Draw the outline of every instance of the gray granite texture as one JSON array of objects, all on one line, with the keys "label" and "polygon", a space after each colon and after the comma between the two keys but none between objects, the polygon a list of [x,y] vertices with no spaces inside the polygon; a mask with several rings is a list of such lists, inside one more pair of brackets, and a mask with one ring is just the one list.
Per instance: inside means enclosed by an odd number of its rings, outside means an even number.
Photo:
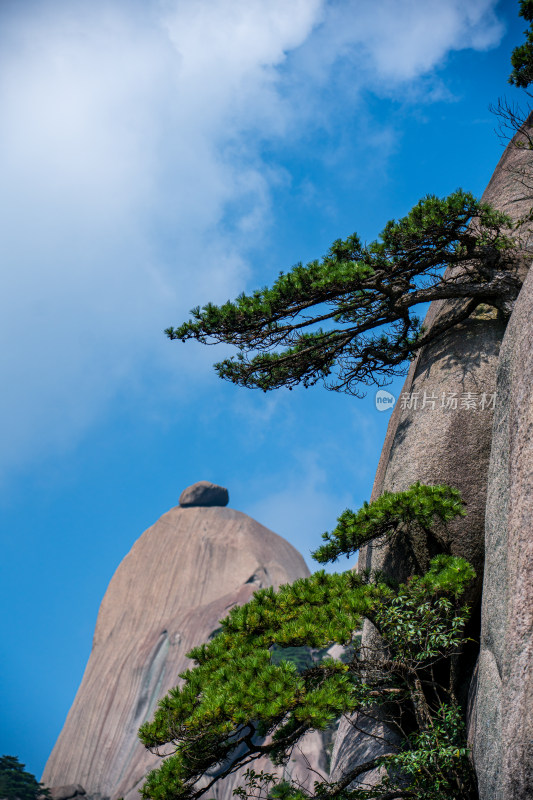
[{"label": "gray granite texture", "polygon": [[497,380],[497,392],[492,449],[489,469],[486,523],[486,554],[483,593],[480,654],[470,699],[470,735],[481,800],[525,800],[533,797],[533,270],[527,277],[515,307],[502,344]]}]

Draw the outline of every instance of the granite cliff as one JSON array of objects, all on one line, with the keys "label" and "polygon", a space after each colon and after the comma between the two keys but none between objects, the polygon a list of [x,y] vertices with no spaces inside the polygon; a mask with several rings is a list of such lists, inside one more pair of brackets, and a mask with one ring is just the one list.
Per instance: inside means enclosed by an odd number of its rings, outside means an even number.
[{"label": "granite cliff", "polygon": [[[481,624],[481,653],[475,670],[475,652],[468,653],[460,666],[462,699],[470,692],[470,740],[482,800],[525,800],[533,795],[532,766],[532,679],[533,599],[531,595],[531,499],[533,491],[532,470],[532,390],[531,353],[533,330],[531,274],[522,290],[506,330],[506,323],[489,307],[423,349],[412,364],[389,425],[373,489],[372,500],[385,491],[401,491],[417,480],[431,484],[446,483],[459,489],[467,504],[467,518],[449,526],[451,551],[473,563],[478,579],[469,599],[475,609],[470,634],[479,640]],[[521,268],[524,276],[529,268],[531,247],[531,221],[528,216],[533,202],[533,158],[530,150],[520,146],[524,136],[519,132],[506,148],[482,199],[510,215],[517,224],[515,232],[526,254]],[[381,725],[364,720],[351,720],[381,740],[355,731],[352,723],[342,720],[332,756],[332,778],[337,779],[345,770],[395,746],[395,736]],[[412,569],[401,549],[377,545],[367,547],[359,553],[359,568],[381,569],[400,580]],[[424,325],[429,328],[448,314],[451,301],[441,301],[430,305]],[[363,630],[363,644],[376,643],[376,633],[368,623]],[[503,703],[511,703],[514,710],[502,718]],[[367,772],[360,780],[371,784],[376,776]],[[531,114],[525,125],[531,132],[533,119]],[[485,557],[488,565],[483,584]]]},{"label": "granite cliff", "polygon": [[[257,588],[282,584],[309,574],[302,557],[289,543],[245,514],[226,507],[228,491],[203,481],[183,491],[179,506],[171,509],[140,537],[116,570],[101,604],[95,630],[92,651],[81,684],[62,731],[45,768],[42,780],[58,796],[73,788],[91,798],[138,800],[138,790],[147,772],[160,763],[159,757],[146,750],[136,737],[140,724],[151,717],[158,700],[178,683],[178,674],[192,665],[186,654],[192,647],[209,639],[231,607],[248,601]],[[315,768],[320,768],[322,756],[319,736],[315,734],[304,741],[302,750]],[[211,793],[218,800],[226,800],[239,777],[234,775]],[[301,757],[287,766],[290,771],[304,777],[305,765]]]},{"label": "granite cliff", "polygon": [[480,653],[470,699],[470,736],[482,800],[522,800],[533,795],[533,474],[533,271],[529,271],[503,339],[497,375],[497,389],[491,454],[489,463],[486,526],[486,551],[481,622]]}]

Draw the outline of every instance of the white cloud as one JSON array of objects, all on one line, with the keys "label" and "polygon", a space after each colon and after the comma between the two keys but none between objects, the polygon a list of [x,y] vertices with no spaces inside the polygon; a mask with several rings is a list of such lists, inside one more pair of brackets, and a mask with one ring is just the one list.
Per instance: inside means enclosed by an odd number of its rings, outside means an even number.
[{"label": "white cloud", "polygon": [[[239,291],[248,278],[247,246],[271,221],[270,192],[281,173],[260,161],[261,142],[285,137],[292,142],[308,125],[324,99],[321,88],[342,62],[357,78],[350,89],[415,80],[439,63],[452,48],[492,46],[501,34],[489,0],[473,0],[469,3],[390,0],[327,3],[323,0],[157,0],[144,2],[52,0],[43,3],[5,4],[0,8],[0,211],[4,233],[0,247],[2,268],[1,331],[2,338],[0,415],[5,424],[0,470],[25,463],[50,448],[68,446],[99,415],[122,384],[139,376],[149,360],[164,367],[168,351],[160,328],[179,319],[201,299],[223,300]],[[344,103],[344,95],[331,93],[328,103]],[[199,356],[206,364],[211,353]]]},{"label": "white cloud", "polygon": [[[356,4],[347,0],[337,0],[326,7],[323,24],[316,34],[313,46],[319,43],[320,59],[314,59],[314,75],[327,79],[332,64],[341,64],[342,71],[349,75],[358,89],[364,86],[382,94],[397,92],[403,83],[415,80],[431,71],[443,61],[450,51],[466,49],[486,50],[499,44],[505,28],[495,15],[495,0],[409,0],[361,0]],[[308,62],[313,58],[308,47]]]},{"label": "white cloud", "polygon": [[[301,4],[283,17],[280,7],[263,3],[248,4],[246,29],[232,48],[226,47],[240,21],[235,13],[224,26],[224,4],[206,17],[206,4],[153,4],[147,12],[120,4],[96,3],[89,8],[76,4],[49,4],[47,13],[28,12],[6,18],[5,38],[15,44],[2,59],[0,140],[2,180],[0,207],[5,232],[0,251],[4,267],[2,299],[3,363],[2,419],[7,422],[2,459],[6,462],[21,461],[52,444],[64,446],[81,431],[127,377],[149,357],[162,358],[166,347],[160,330],[203,297],[225,298],[241,289],[247,270],[241,251],[244,235],[232,242],[218,226],[229,203],[248,204],[239,221],[242,231],[268,212],[268,191],[264,177],[245,158],[239,163],[225,158],[220,149],[242,128],[242,118],[235,114],[234,101],[256,88],[263,96],[271,91],[265,69],[283,57],[283,50],[306,35],[314,4]],[[254,25],[261,45],[254,62],[252,53]]]}]

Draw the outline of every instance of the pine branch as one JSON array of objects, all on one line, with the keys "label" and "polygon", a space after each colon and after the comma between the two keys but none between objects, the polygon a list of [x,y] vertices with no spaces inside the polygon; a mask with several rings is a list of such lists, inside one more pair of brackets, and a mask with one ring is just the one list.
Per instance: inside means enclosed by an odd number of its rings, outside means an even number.
[{"label": "pine branch", "polygon": [[[323,260],[297,265],[287,274],[281,273],[271,288],[265,288],[218,307],[212,304],[192,310],[193,320],[165,331],[170,339],[195,339],[205,344],[227,343],[237,347],[238,354],[214,365],[220,377],[243,386],[267,391],[284,386],[291,388],[301,383],[307,388],[322,380],[328,388],[359,395],[361,385],[382,384],[405,370],[405,364],[419,349],[470,317],[480,304],[489,304],[508,317],[520,288],[518,273],[519,250],[510,235],[513,225],[510,219],[460,190],[443,200],[428,195],[403,220],[388,222],[379,240],[364,246],[356,235],[335,242]],[[465,300],[452,309],[445,322],[425,333],[412,309],[435,300]]]}]

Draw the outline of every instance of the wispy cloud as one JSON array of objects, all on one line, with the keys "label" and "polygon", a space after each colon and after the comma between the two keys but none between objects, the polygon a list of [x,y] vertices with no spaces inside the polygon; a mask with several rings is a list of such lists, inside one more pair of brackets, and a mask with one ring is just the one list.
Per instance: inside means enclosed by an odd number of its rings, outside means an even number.
[{"label": "wispy cloud", "polygon": [[[0,472],[26,462],[51,448],[68,447],[103,411],[121,386],[145,373],[149,362],[164,369],[168,352],[160,332],[164,325],[180,319],[199,299],[223,300],[236,294],[249,279],[248,246],[276,220],[270,193],[283,174],[273,163],[267,166],[260,155],[265,141],[294,142],[311,125],[328,127],[328,106],[340,106],[364,87],[380,92],[409,85],[435,68],[451,50],[468,47],[483,49],[495,45],[502,33],[490,0],[435,2],[428,0],[383,0],[354,3],[319,0],[151,0],[147,2],[55,0],[2,5],[0,43],[0,211],[4,232],[0,246],[2,269],[1,324],[2,336],[0,416],[5,424]],[[182,365],[190,374],[212,355],[195,352]]]},{"label": "wispy cloud", "polygon": [[[332,63],[339,69],[341,74],[350,77],[356,90],[367,87],[381,94],[396,93],[401,85],[426,75],[439,66],[451,51],[466,49],[486,50],[498,44],[504,32],[504,25],[495,15],[495,0],[471,0],[467,4],[461,0],[424,0],[362,0],[356,4],[345,0],[338,0],[324,5],[322,23],[301,49],[300,57],[306,64],[306,69],[313,70],[315,79],[329,80]],[[312,49],[315,53],[318,44],[320,58],[312,58]]]}]

